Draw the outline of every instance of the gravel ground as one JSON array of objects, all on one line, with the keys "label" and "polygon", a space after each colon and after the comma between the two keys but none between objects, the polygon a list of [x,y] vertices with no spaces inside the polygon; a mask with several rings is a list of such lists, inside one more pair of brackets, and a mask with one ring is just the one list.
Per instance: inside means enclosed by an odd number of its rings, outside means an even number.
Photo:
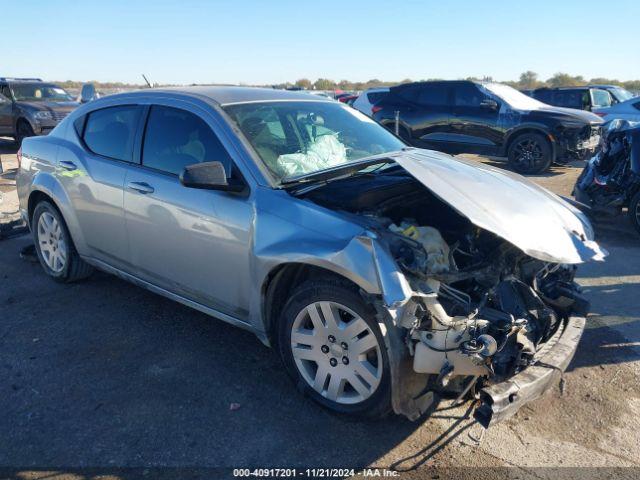
[{"label": "gravel ground", "polygon": [[[512,419],[489,429],[479,446],[476,441],[482,430],[470,420],[470,403],[454,409],[445,404],[429,419],[412,422],[396,416],[373,422],[356,421],[330,414],[300,396],[282,370],[276,355],[250,334],[100,272],[84,283],[64,286],[46,279],[39,266],[20,259],[18,252],[31,241],[26,234],[0,242],[0,478],[96,478],[103,474],[119,478],[217,478],[231,474],[215,467],[265,466],[384,467],[402,471],[400,478],[448,477],[591,478],[638,478],[640,464],[640,240],[623,217],[596,222],[599,242],[611,252],[606,262],[581,266],[580,281],[592,302],[592,314],[577,355],[565,375],[567,387],[562,396],[557,388],[525,407]],[[12,212],[15,155],[10,146],[0,141],[0,153],[5,173],[0,176],[1,214]],[[578,162],[533,179],[559,194],[569,194],[581,166]],[[500,164],[500,159],[471,157],[484,162]]]}]

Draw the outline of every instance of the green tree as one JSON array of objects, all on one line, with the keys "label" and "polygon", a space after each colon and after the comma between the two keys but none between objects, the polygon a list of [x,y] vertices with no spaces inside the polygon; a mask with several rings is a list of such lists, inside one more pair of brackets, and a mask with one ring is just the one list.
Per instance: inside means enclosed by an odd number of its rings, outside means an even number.
[{"label": "green tree", "polygon": [[312,87],[312,83],[309,79],[305,78],[301,78],[301,79],[296,80],[295,85],[297,87],[303,88],[305,89],[309,89]]},{"label": "green tree", "polygon": [[518,87],[524,89],[533,89],[538,87],[542,85],[538,78],[538,74],[532,71],[526,71],[521,74],[518,83]]},{"label": "green tree", "polygon": [[318,78],[314,83],[313,85],[314,89],[319,90],[330,90],[334,89],[336,83],[332,80],[323,78]]},{"label": "green tree", "polygon": [[546,83],[552,87],[577,86],[586,84],[586,82],[582,76],[572,76],[566,73],[558,72],[548,79]]}]

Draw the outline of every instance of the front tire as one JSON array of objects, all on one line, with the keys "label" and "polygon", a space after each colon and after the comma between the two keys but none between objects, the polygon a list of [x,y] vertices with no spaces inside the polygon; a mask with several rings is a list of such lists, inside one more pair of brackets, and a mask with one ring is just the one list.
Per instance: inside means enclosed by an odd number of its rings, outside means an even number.
[{"label": "front tire", "polygon": [[305,282],[295,290],[283,310],[278,326],[278,348],[286,370],[301,390],[319,404],[335,412],[367,417],[379,417],[389,412],[391,404],[391,388],[389,362],[385,344],[372,307],[364,302],[358,291],[344,283],[327,278]]},{"label": "front tire", "polygon": [[19,148],[21,147],[23,139],[29,137],[34,136],[35,134],[31,126],[28,121],[22,119],[17,122],[16,131],[15,142]]},{"label": "front tire", "polygon": [[47,201],[42,201],[36,206],[31,223],[32,234],[38,259],[46,274],[56,281],[65,283],[80,280],[89,276],[93,271],[92,267],[81,259],[74,246],[65,222],[57,208]]},{"label": "front tire", "polygon": [[541,134],[533,133],[524,133],[516,137],[509,146],[508,151],[508,163],[511,169],[518,173],[529,175],[542,173],[549,168],[553,160],[552,150],[550,142]]}]

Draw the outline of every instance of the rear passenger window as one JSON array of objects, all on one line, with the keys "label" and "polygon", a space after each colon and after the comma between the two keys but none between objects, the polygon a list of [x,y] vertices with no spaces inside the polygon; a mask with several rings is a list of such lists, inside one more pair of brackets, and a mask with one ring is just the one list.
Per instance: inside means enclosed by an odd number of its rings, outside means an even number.
[{"label": "rear passenger window", "polygon": [[418,103],[427,106],[444,106],[448,104],[448,87],[445,85],[431,85],[420,88],[418,95]]},{"label": "rear passenger window", "polygon": [[84,131],[83,139],[87,147],[96,154],[122,161],[131,162],[133,157],[133,146],[135,135],[140,116],[140,106],[117,106],[94,111],[88,114]]},{"label": "rear passenger window", "polygon": [[382,92],[373,92],[367,93],[367,96],[369,103],[374,104],[386,97],[388,92],[380,91]]},{"label": "rear passenger window", "polygon": [[169,107],[159,106],[153,106],[150,111],[145,134],[142,156],[142,165],[169,173],[179,175],[186,166],[203,162],[218,161],[223,163],[228,177],[231,177],[232,162],[226,150],[212,130],[201,118],[187,111]]},{"label": "rear passenger window", "polygon": [[546,91],[542,90],[544,91],[538,91],[534,92],[532,96],[537,99],[544,103],[548,103],[552,102],[551,95],[550,91]]},{"label": "rear passenger window", "polygon": [[570,108],[581,109],[583,108],[583,91],[567,90],[562,90],[554,92],[554,99],[553,104],[558,106]]}]

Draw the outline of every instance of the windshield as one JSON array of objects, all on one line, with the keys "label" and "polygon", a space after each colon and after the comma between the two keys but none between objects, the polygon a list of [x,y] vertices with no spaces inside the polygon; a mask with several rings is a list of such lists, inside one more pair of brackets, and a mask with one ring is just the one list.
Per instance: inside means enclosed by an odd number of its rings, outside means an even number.
[{"label": "windshield", "polygon": [[615,87],[611,89],[611,90],[616,99],[620,102],[621,102],[634,98],[633,94],[627,90],[621,87]]},{"label": "windshield", "polygon": [[350,163],[366,157],[398,151],[404,147],[404,143],[394,136],[389,131],[358,111],[344,104],[312,101],[289,101],[239,104],[226,106],[225,110],[247,138],[262,161],[279,181],[289,177],[308,174]]},{"label": "windshield", "polygon": [[63,89],[54,85],[38,84],[12,84],[10,87],[16,101],[72,101],[74,98]]},{"label": "windshield", "polygon": [[535,110],[547,107],[547,105],[535,99],[530,97],[515,89],[507,85],[494,83],[487,84],[483,84],[482,86],[501,99],[514,109],[523,110]]}]

